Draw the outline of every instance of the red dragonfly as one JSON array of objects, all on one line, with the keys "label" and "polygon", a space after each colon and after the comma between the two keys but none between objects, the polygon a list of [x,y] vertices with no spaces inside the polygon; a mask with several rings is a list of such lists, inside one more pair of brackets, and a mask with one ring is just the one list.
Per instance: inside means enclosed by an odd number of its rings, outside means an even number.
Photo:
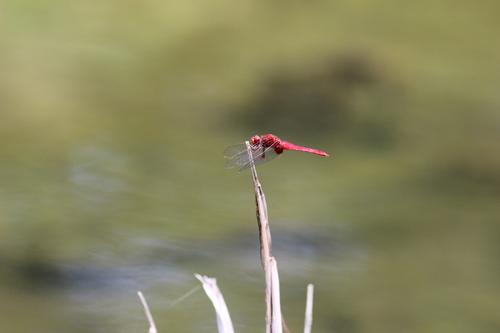
[{"label": "red dragonfly", "polygon": [[244,166],[238,171],[240,172],[244,171],[251,167],[252,163],[256,165],[267,162],[277,157],[281,156],[284,150],[294,150],[312,153],[323,156],[330,156],[322,151],[294,145],[286,141],[282,141],[277,137],[271,134],[261,136],[253,136],[250,141],[250,156],[248,153],[246,143],[242,143],[228,147],[224,152],[224,157],[229,159],[225,167],[230,168]]}]

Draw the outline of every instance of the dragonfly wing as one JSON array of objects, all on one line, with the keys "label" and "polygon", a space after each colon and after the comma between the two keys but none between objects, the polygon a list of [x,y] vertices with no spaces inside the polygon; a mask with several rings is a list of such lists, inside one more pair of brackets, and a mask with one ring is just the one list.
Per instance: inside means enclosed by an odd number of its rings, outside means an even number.
[{"label": "dragonfly wing", "polygon": [[230,158],[234,157],[238,154],[247,150],[246,145],[246,143],[242,143],[234,145],[228,147],[225,149],[223,154],[225,158]]},{"label": "dragonfly wing", "polygon": [[235,167],[244,166],[238,171],[241,172],[251,167],[252,163],[258,165],[269,161],[275,158],[280,156],[280,154],[277,154],[274,148],[280,142],[276,142],[269,146],[263,146],[260,142],[250,147],[250,154],[247,148],[246,143],[239,144],[228,147],[224,152],[224,157],[229,158],[229,160],[226,164],[226,168],[231,168]]},{"label": "dragonfly wing", "polygon": [[252,156],[253,156],[251,161],[247,161],[247,163],[237,172],[242,172],[250,168],[253,160],[253,165],[257,165],[265,163],[271,160],[280,156],[281,156],[281,154],[277,154],[274,148],[274,146],[278,144],[276,143],[271,146],[263,148],[261,147],[257,150],[253,150],[252,152]]},{"label": "dragonfly wing", "polygon": [[246,143],[241,143],[243,144],[239,144],[232,146],[228,147],[224,152],[224,156],[230,160],[226,164],[226,168],[231,168],[240,166],[248,164],[252,160],[261,155],[263,151],[263,147],[258,144],[250,146],[250,155],[248,151]]},{"label": "dragonfly wing", "polygon": [[231,168],[247,164],[250,160],[250,158],[247,151],[245,150],[231,157],[227,163],[226,164],[226,168]]},{"label": "dragonfly wing", "polygon": [[[273,159],[281,156],[281,154],[277,154],[274,149],[272,149],[266,154],[265,158],[261,158],[255,159],[254,160],[253,164],[256,165],[262,164],[267,162]],[[251,162],[248,162],[238,171],[239,173],[244,171],[250,168],[252,164]]]},{"label": "dragonfly wing", "polygon": [[250,161],[250,159],[248,155],[246,143],[242,143],[227,147],[224,152],[224,157],[230,159],[226,164],[226,168],[231,168],[239,166],[244,165]]}]

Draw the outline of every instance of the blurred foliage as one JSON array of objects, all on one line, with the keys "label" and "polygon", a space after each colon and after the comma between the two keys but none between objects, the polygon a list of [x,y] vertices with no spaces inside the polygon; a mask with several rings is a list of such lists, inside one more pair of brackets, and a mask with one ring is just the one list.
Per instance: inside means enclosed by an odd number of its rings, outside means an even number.
[{"label": "blurred foliage", "polygon": [[241,115],[233,120],[233,126],[246,126],[252,128],[261,128],[265,133],[274,131],[290,135],[299,135],[315,138],[316,140],[349,138],[356,139],[373,149],[391,144],[397,128],[397,113],[391,110],[398,99],[393,96],[403,93],[402,87],[395,82],[391,82],[383,68],[374,63],[375,59],[359,51],[331,58],[326,65],[306,64],[307,71],[292,77],[287,73],[268,79],[263,86],[261,95],[253,96],[248,106],[243,108]]},{"label": "blurred foliage", "polygon": [[252,192],[249,175],[224,170],[223,148],[248,139],[253,135],[272,133],[287,141],[329,152],[329,159],[291,152],[259,169],[276,234],[277,258],[281,271],[284,314],[293,332],[300,329],[306,283],[316,283],[315,332],[498,332],[500,326],[499,203],[500,191],[500,72],[499,1],[350,2],[314,1],[202,1],[82,2],[21,0],[4,2],[1,15],[0,100],[0,294],[0,324],[9,331],[72,332],[128,329],[144,319],[134,291],[144,289],[160,327],[175,327],[177,331],[211,331],[215,322],[209,303],[201,293],[171,309],[163,303],[183,296],[196,282],[193,272],[217,276],[239,332],[252,332],[263,324],[262,282],[257,249],[245,245],[248,239],[256,240]]}]

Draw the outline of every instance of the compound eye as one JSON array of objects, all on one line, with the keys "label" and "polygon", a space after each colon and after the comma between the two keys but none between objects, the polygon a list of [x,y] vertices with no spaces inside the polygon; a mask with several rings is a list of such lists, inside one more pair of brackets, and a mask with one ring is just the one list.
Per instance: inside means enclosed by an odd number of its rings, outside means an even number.
[{"label": "compound eye", "polygon": [[252,137],[251,139],[251,143],[254,144],[258,143],[262,140],[261,139],[260,137],[256,135],[257,136]]}]

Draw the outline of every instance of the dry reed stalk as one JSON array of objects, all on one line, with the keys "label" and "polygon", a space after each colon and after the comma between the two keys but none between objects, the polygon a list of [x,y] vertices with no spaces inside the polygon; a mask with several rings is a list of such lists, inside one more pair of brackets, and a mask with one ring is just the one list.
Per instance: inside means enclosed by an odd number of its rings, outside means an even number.
[{"label": "dry reed stalk", "polygon": [[139,298],[141,299],[146,316],[148,319],[150,326],[148,333],[157,333],[157,330],[152,316],[147,303],[144,296],[143,296],[142,292],[138,291]]},{"label": "dry reed stalk", "polygon": [[216,311],[217,322],[218,326],[218,333],[234,333],[234,330],[230,316],[230,315],[225,302],[223,296],[218,287],[215,278],[210,278],[206,276],[202,276],[198,274],[195,274],[196,278],[202,282],[205,292],[212,302]]},{"label": "dry reed stalk", "polygon": [[[265,298],[266,304],[266,333],[283,333],[280,299],[279,279],[276,260],[272,256],[272,248],[271,235],[268,220],[267,206],[264,193],[260,184],[254,164],[252,162],[251,166],[254,188],[256,204],[256,214],[259,230],[260,250],[261,262],[265,272],[266,282],[266,294]],[[252,160],[250,143],[246,140],[247,149],[250,160]]]},{"label": "dry reed stalk", "polygon": [[304,333],[310,333],[311,331],[312,324],[313,298],[314,286],[310,283],[307,288],[307,296],[306,307],[305,316]]}]

